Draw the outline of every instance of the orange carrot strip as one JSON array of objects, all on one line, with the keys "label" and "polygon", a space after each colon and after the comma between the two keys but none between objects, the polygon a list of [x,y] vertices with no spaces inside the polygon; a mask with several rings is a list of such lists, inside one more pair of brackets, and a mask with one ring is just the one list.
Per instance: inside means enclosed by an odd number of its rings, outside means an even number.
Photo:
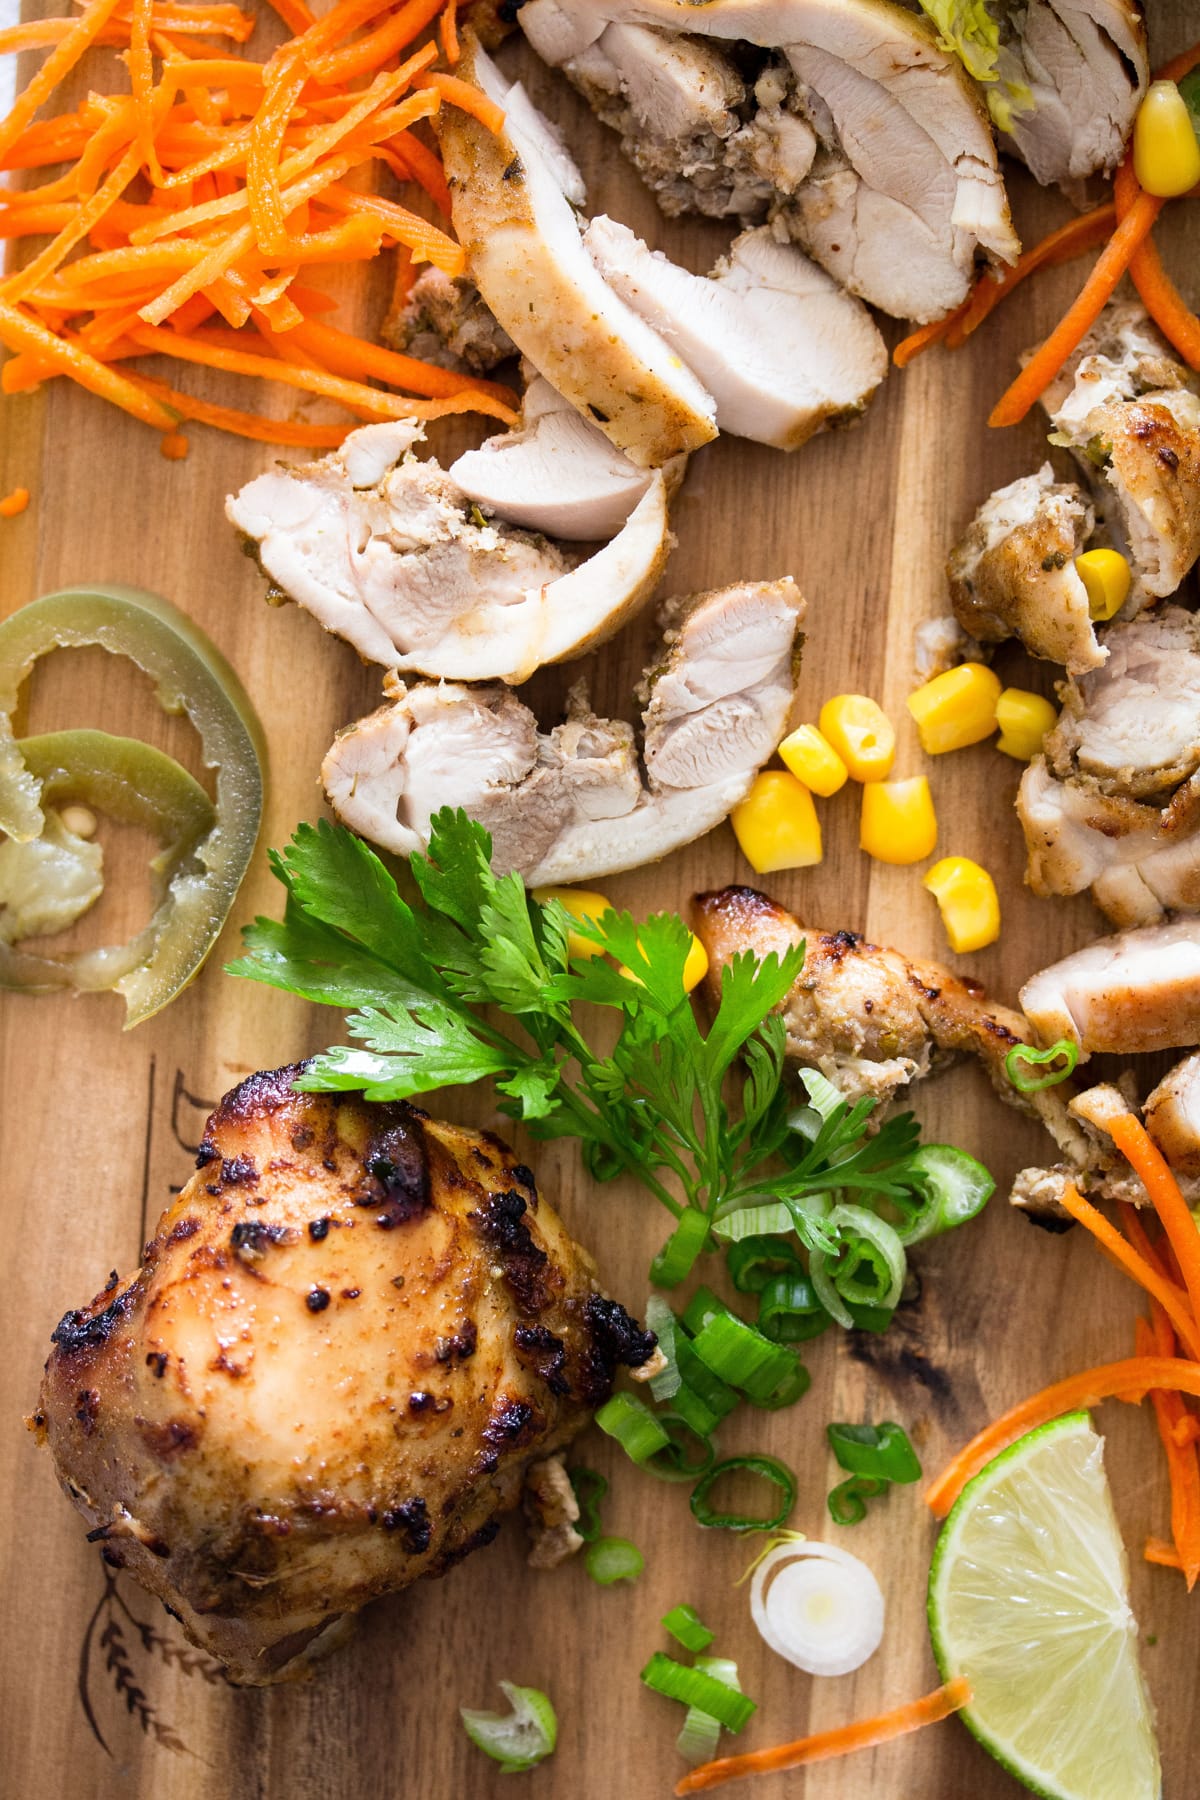
[{"label": "orange carrot strip", "polygon": [[[380,146],[378,153],[400,183],[417,182],[447,219],[451,216],[451,203],[449,189],[436,158],[426,147],[408,133],[403,133]],[[420,158],[412,156],[413,145],[419,146]]]},{"label": "orange carrot strip", "polygon": [[1016,423],[1023,419],[1067,361],[1103,309],[1128,266],[1137,247],[1148,235],[1164,203],[1160,198],[1142,193],[1118,226],[1079,295],[1057,327],[1032,356],[988,417],[990,426],[1001,427]]},{"label": "orange carrot strip", "polygon": [[303,0],[269,0],[270,5],[280,18],[295,35],[299,35],[313,26],[316,22],[315,17]]},{"label": "orange carrot strip", "polygon": [[499,134],[503,129],[505,117],[504,110],[474,85],[447,73],[433,71],[418,78],[414,86],[436,89],[444,100],[478,119],[492,134]]},{"label": "orange carrot strip", "polygon": [[153,60],[150,45],[150,32],[154,0],[133,0],[130,29],[130,46],[127,59],[138,122],[136,138],[140,161],[149,168],[155,159],[153,155],[154,121],[150,105],[150,97],[153,86]]},{"label": "orange carrot strip", "polygon": [[307,56],[308,65],[313,75],[326,86],[343,83],[377,68],[410,43],[435,17],[444,0],[406,0],[386,22],[347,48]]},{"label": "orange carrot strip", "polygon": [[71,250],[103,217],[137,175],[142,161],[141,147],[134,145],[126,153],[106,180],[84,204],[76,209],[75,217],[59,233],[48,246],[23,269],[0,285],[0,291],[12,304],[21,299],[57,270]]},{"label": "orange carrot strip", "polygon": [[25,511],[29,504],[30,497],[29,490],[23,487],[17,487],[0,500],[0,517],[13,518]]},{"label": "orange carrot strip", "polygon": [[156,27],[189,35],[204,35],[228,38],[239,43],[247,41],[254,31],[256,21],[253,16],[232,5],[179,5],[167,0],[156,0],[153,22]]},{"label": "orange carrot strip", "polygon": [[1193,1319],[1200,1319],[1200,1234],[1171,1170],[1141,1122],[1130,1112],[1115,1117],[1105,1125],[1115,1143],[1139,1176],[1162,1223],[1168,1242],[1175,1253],[1189,1298]]},{"label": "orange carrot strip", "polygon": [[944,338],[951,325],[966,309],[968,303],[964,302],[961,308],[923,326],[900,341],[893,350],[892,360],[896,367],[902,368],[933,344]]},{"label": "orange carrot strip", "polygon": [[[1125,1273],[1159,1302],[1190,1356],[1200,1362],[1200,1333],[1186,1297],[1167,1280],[1164,1274],[1157,1272],[1104,1216],[1080,1195],[1074,1184],[1066,1183],[1061,1196],[1063,1206],[1077,1222],[1085,1227]],[[1174,1354],[1172,1349],[1161,1354]]]},{"label": "orange carrot strip", "polygon": [[448,0],[440,22],[440,36],[446,61],[452,67],[456,65],[460,58],[460,49],[457,25],[457,0]]},{"label": "orange carrot strip", "polygon": [[1140,1209],[1129,1202],[1117,1201],[1117,1211],[1125,1234],[1143,1259],[1158,1273],[1167,1278],[1167,1272],[1159,1252],[1151,1243],[1140,1215]]},{"label": "orange carrot strip", "polygon": [[176,420],[165,407],[142,394],[119,374],[111,370],[74,342],[57,336],[38,321],[0,298],[0,340],[12,351],[31,351],[43,357],[56,371],[68,374],[80,385],[163,431],[173,430]]},{"label": "orange carrot strip", "polygon": [[462,247],[419,216],[392,202],[374,195],[360,194],[337,183],[327,187],[322,197],[323,203],[339,211],[361,214],[382,221],[391,237],[411,250],[417,260],[428,260],[452,277],[465,273],[466,257]]},{"label": "orange carrot strip", "polygon": [[116,9],[119,0],[91,0],[83,14],[73,22],[31,80],[17,97],[12,108],[0,124],[0,155],[12,147],[30,121],[90,46]]},{"label": "orange carrot strip", "polygon": [[1178,1552],[1173,1545],[1152,1536],[1146,1539],[1143,1554],[1145,1562],[1155,1565],[1180,1570],[1182,1566]]},{"label": "orange carrot strip", "polygon": [[680,1797],[708,1790],[748,1775],[780,1772],[875,1746],[942,1720],[969,1704],[972,1697],[968,1681],[958,1677],[921,1699],[875,1717],[769,1749],[719,1759],[697,1767],[677,1783],[674,1793]]},{"label": "orange carrot strip", "polygon": [[0,152],[0,169],[32,168],[73,159],[79,155],[91,136],[93,131],[77,113],[38,122],[27,127],[7,150]]},{"label": "orange carrot strip", "polygon": [[189,452],[189,441],[184,433],[176,431],[164,435],[160,441],[160,453],[168,460],[177,461],[186,458]]},{"label": "orange carrot strip", "polygon": [[979,327],[999,303],[1018,285],[1043,266],[1053,266],[1075,258],[1103,244],[1110,236],[1118,217],[1113,204],[1109,202],[1068,222],[1025,251],[1014,265],[1005,269],[998,277],[989,275],[977,282],[963,312],[950,331],[951,346],[956,348]]},{"label": "orange carrot strip", "polygon": [[1091,1408],[1110,1398],[1118,1398],[1159,1388],[1200,1396],[1200,1365],[1184,1358],[1132,1357],[1087,1369],[1050,1385],[1002,1414],[974,1437],[941,1472],[925,1493],[926,1502],[937,1517],[944,1517],[968,1481],[1003,1448],[1037,1426],[1070,1411]]},{"label": "orange carrot strip", "polygon": [[9,239],[27,235],[39,235],[50,232],[56,232],[73,219],[78,209],[77,205],[69,202],[13,209],[10,213],[0,212],[0,239]]},{"label": "orange carrot strip", "polygon": [[1154,74],[1154,79],[1178,82],[1200,64],[1200,42],[1198,42],[1165,63]]},{"label": "orange carrot strip", "polygon": [[263,103],[253,122],[246,158],[246,201],[259,248],[265,254],[277,254],[286,250],[288,235],[282,197],[281,150],[290,115],[308,79],[307,72],[298,67],[298,54],[293,46],[287,47],[291,60],[280,64],[278,72],[272,77],[269,65]]},{"label": "orange carrot strip", "polygon": [[261,442],[318,449],[337,448],[354,425],[319,426],[275,420],[225,407],[184,394],[146,376],[129,375],[131,384],[170,407],[186,419],[215,427],[235,435]]},{"label": "orange carrot strip", "polygon": [[469,390],[488,394],[506,406],[516,410],[520,401],[512,390],[500,384],[453,372],[388,349],[317,321],[307,320],[290,335],[298,345],[306,348],[336,373],[356,379],[375,377],[394,387],[431,397],[445,396]]},{"label": "orange carrot strip", "polygon": [[1200,1438],[1200,1419],[1194,1413],[1185,1410],[1175,1421],[1172,1426],[1172,1435],[1177,1445],[1183,1446],[1196,1443]]},{"label": "orange carrot strip", "polygon": [[[1150,1395],[1167,1461],[1171,1495],[1172,1536],[1190,1592],[1200,1572],[1200,1465],[1193,1442],[1178,1443],[1173,1428],[1189,1416],[1181,1395],[1154,1390]],[[1173,1355],[1176,1348],[1175,1336],[1161,1308],[1154,1306],[1152,1327],[1142,1318],[1135,1323],[1135,1340],[1139,1354]]]},{"label": "orange carrot strip", "polygon": [[[1148,237],[1138,248],[1130,264],[1131,278],[1148,312],[1163,333],[1193,369],[1200,372],[1200,317],[1188,306],[1166,270],[1153,239]],[[1114,179],[1114,193],[1118,217],[1124,217],[1141,190],[1128,153],[1119,166]]]}]

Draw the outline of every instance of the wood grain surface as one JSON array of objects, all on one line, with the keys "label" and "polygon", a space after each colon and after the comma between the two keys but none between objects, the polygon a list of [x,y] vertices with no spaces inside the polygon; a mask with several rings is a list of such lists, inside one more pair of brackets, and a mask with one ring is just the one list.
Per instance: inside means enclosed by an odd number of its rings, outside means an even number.
[{"label": "wood grain surface", "polygon": [[[997,1103],[978,1071],[963,1068],[922,1086],[915,1104],[931,1136],[956,1141],[990,1162],[1001,1191],[981,1223],[916,1253],[921,1293],[882,1340],[827,1333],[807,1353],[814,1386],[794,1410],[738,1418],[722,1450],[768,1449],[797,1469],[801,1492],[792,1525],[846,1543],[878,1571],[889,1609],[883,1648],[853,1677],[812,1681],[765,1651],[735,1581],[752,1547],[693,1524],[685,1490],[641,1477],[595,1432],[578,1449],[613,1481],[604,1524],[642,1546],[647,1571],[634,1589],[599,1590],[576,1564],[550,1574],[527,1571],[519,1526],[445,1578],[371,1608],[352,1643],[309,1684],[260,1693],[231,1691],[132,1583],[113,1587],[21,1419],[31,1409],[52,1326],[117,1269],[129,1270],[162,1205],[188,1175],[207,1104],[250,1070],[278,1065],[336,1038],[338,1017],[224,976],[241,921],[280,904],[264,851],[323,808],[315,772],[335,729],[376,704],[379,677],[298,609],[266,606],[262,580],[223,518],[223,499],[273,455],[195,426],[187,462],[165,462],[156,435],[62,382],[0,404],[0,492],[27,485],[29,511],[0,525],[0,612],[73,581],[114,580],[164,592],[202,623],[242,674],[265,725],[272,765],[264,835],[233,919],[201,979],[162,1016],[126,1036],[116,998],[0,998],[0,1146],[9,1301],[0,1369],[0,1505],[6,1629],[0,1637],[0,1791],[16,1800],[75,1794],[90,1800],[485,1800],[666,1796],[678,1774],[678,1709],[640,1689],[638,1669],[664,1641],[657,1620],[675,1602],[697,1605],[760,1707],[738,1747],[775,1742],[901,1702],[934,1685],[923,1589],[935,1530],[916,1490],[898,1490],[852,1533],[828,1525],[826,1420],[894,1417],[907,1425],[929,1470],[995,1412],[1047,1380],[1129,1348],[1134,1294],[1079,1235],[1047,1236],[1005,1208],[1004,1183],[1018,1165],[1050,1156],[1050,1142]],[[898,776],[924,767],[906,711],[915,625],[945,608],[942,562],[949,544],[987,492],[1043,460],[1043,425],[990,434],[983,421],[1022,347],[1042,335],[1080,279],[1078,267],[1049,272],[1011,301],[961,354],[932,353],[888,380],[860,428],[821,438],[792,457],[729,440],[696,456],[677,508],[669,593],[791,572],[810,601],[800,696],[806,718],[834,691],[866,691],[886,705],[899,730]],[[1149,1412],[1111,1405],[1101,1414],[1172,1800],[1198,1792],[1190,1745],[1200,1614],[1176,1575],[1141,1563],[1142,1538],[1167,1528],[1166,1482]],[[974,855],[997,875],[1005,930],[969,967],[1006,1001],[1034,969],[1101,931],[1088,903],[1037,902],[1022,888],[1022,844],[1011,806],[1019,768],[985,745],[929,766],[941,827],[938,852]],[[822,805],[825,862],[763,883],[807,923],[942,956],[941,928],[917,870],[882,867],[857,850],[857,787]],[[1000,1800],[1017,1789],[956,1722],[845,1763],[760,1782],[760,1799]],[[543,1187],[631,1309],[644,1304],[648,1260],[670,1223],[639,1190],[589,1184],[570,1145],[526,1150]],[[98,651],[48,657],[30,684],[23,723],[34,730],[79,723],[142,733],[202,772],[191,727],[163,716],[137,672]],[[728,234],[690,221],[669,224],[576,98],[517,45],[508,52],[581,155],[594,211],[608,210],[691,267],[706,268]],[[556,1757],[513,1784],[466,1743],[456,1707],[497,1705],[499,1677],[548,1689],[562,1721]],[[666,863],[604,884],[619,904],[684,909],[694,890],[752,877],[727,827]],[[111,889],[79,937],[135,926],[147,907],[141,845],[109,834]],[[584,665],[599,710],[627,711],[653,628],[648,616]],[[1197,0],[1151,0],[1152,51],[1159,59],[1196,34]],[[1065,203],[1013,172],[1013,204],[1027,241],[1067,214]],[[384,275],[346,295],[345,319],[374,327],[386,301]],[[448,1114],[482,1125],[499,1122],[483,1091],[445,1101]],[[1004,677],[1049,691],[1053,671],[1004,653]],[[546,720],[577,665],[531,684]],[[1169,259],[1182,272],[1188,259],[1180,207]],[[442,450],[475,431],[459,424],[430,436]],[[273,402],[308,417],[306,400],[282,392]]]}]

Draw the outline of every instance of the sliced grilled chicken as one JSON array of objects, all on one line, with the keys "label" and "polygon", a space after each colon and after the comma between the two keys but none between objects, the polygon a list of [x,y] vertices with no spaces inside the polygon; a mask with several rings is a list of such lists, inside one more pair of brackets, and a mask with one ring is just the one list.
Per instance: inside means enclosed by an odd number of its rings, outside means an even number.
[{"label": "sliced grilled chicken", "polygon": [[1130,558],[1136,582],[1126,615],[1148,602],[1174,593],[1200,555],[1200,394],[1195,376],[1177,359],[1138,303],[1111,303],[1042,400],[1053,426],[1052,441],[1070,449],[1094,490],[1097,506],[1115,542]]},{"label": "sliced grilled chicken", "polygon": [[61,1484],[109,1556],[167,1604],[191,1640],[222,1660],[234,1682],[257,1685],[304,1676],[310,1659],[342,1641],[355,1613],[370,1600],[445,1570],[496,1535],[502,1514],[517,1505],[526,1469],[572,1438],[610,1392],[616,1364],[647,1361],[655,1341],[598,1289],[594,1265],[537,1190],[533,1175],[496,1136],[436,1122],[404,1104],[368,1105],[358,1094],[296,1094],[300,1065],[252,1076],[224,1097],[207,1124],[195,1175],[163,1215],[137,1269],[64,1317],[55,1331],[34,1425],[49,1444]]},{"label": "sliced grilled chicken", "polygon": [[323,763],[322,778],[332,807],[349,826],[395,853],[408,856],[427,843],[430,817],[444,805],[462,806],[493,835],[493,867],[518,870],[530,885],[577,881],[650,862],[713,828],[742,796],[786,729],[793,696],[797,636],[805,605],[790,578],[771,583],[748,583],[666,604],[662,650],[645,678],[643,776],[639,769],[631,725],[595,716],[577,687],[566,722],[546,734],[539,731],[535,717],[507,688],[392,684],[390,703],[338,737]]},{"label": "sliced grilled chicken", "polygon": [[517,355],[516,347],[487,307],[474,284],[465,277],[453,278],[429,265],[409,287],[407,269],[402,283],[398,277],[396,298],[380,332],[384,341],[399,351],[450,369],[486,374],[507,359]]},{"label": "sliced grilled chicken", "polygon": [[469,500],[491,514],[564,540],[600,541],[616,535],[653,482],[654,472],[638,468],[542,378],[536,375],[524,393],[521,428],[489,439],[478,449],[464,453],[450,468],[449,477]]},{"label": "sliced grilled chicken", "polygon": [[1060,721],[1043,747],[1052,771],[1063,778],[1077,772],[1093,776],[1103,788],[1117,795],[1163,801],[1200,769],[1200,618],[1178,606],[1165,606],[1108,630],[1103,639],[1109,656],[1104,668],[1062,685]]},{"label": "sliced grilled chicken", "polygon": [[457,75],[478,85],[506,113],[505,128],[497,135],[460,108],[445,107],[436,122],[451,193],[456,234],[467,252],[469,273],[499,324],[552,385],[639,466],[656,467],[716,436],[711,398],[660,337],[606,285],[583,247],[575,207],[584,203],[583,183],[567,151],[518,85],[510,85],[467,28]]},{"label": "sliced grilled chicken", "polygon": [[951,600],[958,623],[978,642],[990,645],[1017,636],[1032,655],[1063,664],[1072,675],[1099,666],[1106,657],[1093,628],[1086,591],[1073,563],[1096,527],[1094,510],[1075,483],[1058,484],[1048,462],[1036,475],[1023,477],[994,492],[976,514],[966,533],[951,552],[947,565]]},{"label": "sliced grilled chicken", "polygon": [[583,240],[602,274],[629,305],[657,329],[713,394],[719,430],[787,450],[796,448],[824,427],[860,415],[887,371],[887,349],[865,306],[840,290],[832,278],[792,246],[779,243],[765,226],[740,235],[710,277],[697,277],[648,247],[629,228],[603,216],[591,220]]},{"label": "sliced grilled chicken", "polygon": [[709,957],[708,992],[714,1003],[719,996],[721,972],[732,956],[750,949],[760,958],[806,943],[804,969],[781,1007],[787,1032],[787,1054],[803,1066],[819,1069],[849,1099],[867,1095],[884,1100],[963,1053],[978,1057],[1003,1101],[1040,1119],[1064,1151],[1086,1165],[1094,1158],[1094,1146],[1067,1108],[1073,1091],[1068,1084],[1024,1096],[1008,1081],[1004,1060],[1014,1045],[1038,1041],[1024,1016],[989,1002],[980,984],[954,975],[940,965],[877,946],[850,932],[823,933],[804,927],[792,914],[760,892],[746,887],[731,887],[694,898],[694,927]]},{"label": "sliced grilled chicken", "polygon": [[[1101,1083],[1076,1095],[1069,1104],[1071,1113],[1095,1143],[1095,1157],[1086,1167],[1068,1159],[1044,1168],[1030,1168],[1019,1172],[1011,1194],[1012,1203],[1045,1221],[1071,1219],[1062,1197],[1068,1183],[1092,1199],[1143,1206],[1151,1204],[1146,1190],[1128,1162],[1116,1151],[1108,1131],[1115,1115],[1137,1112],[1132,1076],[1126,1074],[1117,1085]],[[1172,1170],[1190,1206],[1200,1203],[1200,1057],[1190,1056],[1173,1068],[1144,1103],[1144,1122]]]},{"label": "sliced grilled chicken", "polygon": [[[409,452],[423,434],[418,426],[403,422],[364,427],[348,437],[340,450],[311,465],[278,467],[256,478],[227,502],[227,517],[255,546],[261,566],[277,590],[299,603],[370,662],[451,679],[524,681],[539,665],[570,659],[608,636],[645,603],[659,580],[671,546],[664,473],[653,471],[624,524],[603,548],[582,562],[546,538],[485,515],[433,459],[419,460]],[[546,489],[517,503],[522,519],[571,519],[574,503],[566,492]],[[618,510],[609,474],[603,474],[600,493]],[[576,447],[585,468],[595,459],[584,441]],[[630,465],[633,488],[640,479]]]},{"label": "sliced grilled chicken", "polygon": [[1003,48],[1007,52],[1011,76],[1023,90],[1015,107],[1006,107],[996,122],[1004,126],[1003,148],[1014,148],[1041,183],[1075,183],[1098,171],[1111,172],[1118,161],[1149,79],[1144,19],[1129,0],[1023,0],[1023,4],[996,8]]},{"label": "sliced grilled chicken", "polygon": [[1033,976],[1021,990],[1021,1004],[1027,1017],[1045,1044],[1067,1037],[1079,1045],[1082,1057],[1097,1053],[1130,1054],[1200,1044],[1200,919],[1178,919],[1164,924],[1127,931],[1092,944]]},{"label": "sliced grilled chicken", "polygon": [[[894,315],[926,321],[959,304],[970,284],[977,250],[1010,261],[1018,250],[985,110],[957,58],[942,48],[927,21],[888,0],[729,0],[699,5],[686,0],[525,0],[517,19],[541,55],[558,67],[592,54],[612,24],[648,27],[767,51],[770,59],[758,77],[756,120],[765,134],[791,133],[780,169],[760,161],[754,166],[772,182],[768,212],[776,232],[794,237],[850,292]],[[802,177],[808,147],[790,123],[797,118],[813,129],[819,147]],[[730,167],[740,166],[745,144],[736,132],[725,140]],[[741,214],[749,223],[763,216],[756,203]]]},{"label": "sliced grilled chicken", "polygon": [[1161,1080],[1148,1097],[1144,1106],[1145,1124],[1175,1173],[1200,1183],[1200,1055],[1194,1054],[1182,1060]]}]

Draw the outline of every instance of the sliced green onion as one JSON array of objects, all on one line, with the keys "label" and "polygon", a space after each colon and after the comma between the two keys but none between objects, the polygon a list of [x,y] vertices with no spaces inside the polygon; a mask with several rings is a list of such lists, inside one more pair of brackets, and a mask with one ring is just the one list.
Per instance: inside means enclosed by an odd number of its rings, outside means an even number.
[{"label": "sliced green onion", "polygon": [[662,1627],[688,1650],[694,1652],[704,1651],[713,1640],[715,1634],[703,1624],[694,1608],[686,1604],[673,1607],[661,1620]]},{"label": "sliced green onion", "polygon": [[921,1478],[922,1469],[907,1433],[895,1422],[887,1421],[878,1426],[868,1424],[830,1423],[827,1427],[827,1437],[839,1465],[850,1473],[900,1483],[911,1483]]},{"label": "sliced green onion", "polygon": [[585,1543],[594,1543],[600,1536],[599,1504],[608,1491],[609,1481],[598,1472],[586,1466],[579,1466],[569,1470],[569,1477],[579,1508],[579,1518],[575,1524],[575,1530]]},{"label": "sliced green onion", "polygon": [[632,1461],[643,1466],[658,1452],[668,1447],[671,1440],[659,1421],[641,1401],[623,1391],[614,1395],[595,1415],[595,1422],[605,1433],[618,1441]]},{"label": "sliced green onion", "polygon": [[[1010,1084],[1021,1094],[1037,1093],[1058,1084],[1070,1077],[1078,1063],[1079,1047],[1075,1041],[1064,1037],[1046,1049],[1039,1049],[1029,1045],[1019,1044],[1009,1051],[1005,1059],[1005,1071]],[[1043,1070],[1041,1075],[1029,1075],[1022,1072],[1022,1067]],[[1061,1067],[1052,1066],[1061,1062]]]},{"label": "sliced green onion", "polygon": [[995,1183],[988,1168],[964,1151],[950,1145],[924,1145],[910,1159],[911,1170],[920,1177],[924,1195],[923,1204],[909,1221],[897,1228],[902,1244],[910,1245],[947,1232],[977,1216],[994,1192]]},{"label": "sliced green onion", "polygon": [[764,1285],[761,1291],[757,1327],[771,1342],[794,1343],[810,1340],[828,1328],[832,1321],[817,1295],[810,1277],[798,1267],[794,1271],[773,1275]]},{"label": "sliced green onion", "polygon": [[815,1291],[821,1303],[832,1318],[845,1329],[853,1329],[855,1320],[829,1274],[830,1256],[824,1251],[812,1250],[809,1257],[809,1274]]},{"label": "sliced green onion", "polygon": [[790,1233],[793,1223],[790,1209],[783,1201],[739,1208],[716,1220],[712,1227],[713,1235],[725,1241],[735,1243],[750,1236],[772,1236]]},{"label": "sliced green onion", "polygon": [[[717,1749],[720,1731],[720,1721],[712,1715],[695,1706],[691,1706],[676,1741],[677,1749],[690,1762],[697,1763],[709,1760]],[[737,1693],[741,1692],[737,1663],[727,1658],[697,1656],[694,1667],[711,1676]]]},{"label": "sliced green onion", "polygon": [[819,1114],[823,1122],[827,1122],[839,1109],[848,1106],[845,1098],[835,1085],[816,1069],[805,1069],[800,1072],[800,1078],[808,1094],[810,1106]]},{"label": "sliced green onion", "polygon": [[[698,1482],[692,1493],[690,1503],[693,1514],[701,1526],[742,1531],[774,1529],[781,1525],[791,1513],[797,1494],[796,1478],[786,1466],[775,1458],[760,1454],[733,1457],[715,1464]],[[766,1517],[715,1512],[708,1504],[708,1497],[716,1483],[726,1475],[745,1469],[781,1490],[783,1497],[776,1512]]]},{"label": "sliced green onion", "polygon": [[787,1116],[786,1122],[789,1129],[810,1144],[815,1142],[820,1133],[824,1121],[820,1113],[812,1106],[802,1106],[791,1111]]},{"label": "sliced green onion", "polygon": [[846,1527],[862,1522],[867,1513],[866,1500],[884,1495],[891,1484],[886,1479],[860,1475],[853,1475],[833,1489],[828,1496],[828,1509],[835,1523]]},{"label": "sliced green onion", "polygon": [[585,1555],[585,1567],[590,1578],[601,1586],[608,1586],[620,1581],[634,1581],[644,1570],[644,1559],[642,1553],[630,1540],[620,1537],[602,1537],[588,1545]]},{"label": "sliced green onion", "polygon": [[774,1344],[755,1328],[727,1311],[710,1318],[693,1340],[695,1354],[715,1373],[753,1400],[768,1402],[783,1383],[795,1383],[798,1359],[786,1346]]},{"label": "sliced green onion", "polygon": [[501,1765],[501,1772],[519,1772],[529,1769],[553,1752],[557,1736],[557,1720],[554,1708],[545,1692],[500,1680],[500,1686],[512,1709],[508,1715],[460,1708],[460,1716],[470,1741]]},{"label": "sliced green onion", "polygon": [[762,1410],[779,1410],[796,1403],[811,1387],[811,1377],[809,1371],[793,1352],[792,1357],[792,1366],[769,1393],[758,1397],[747,1393],[746,1398],[750,1404]]},{"label": "sliced green onion", "polygon": [[706,1214],[690,1206],[682,1213],[672,1234],[651,1264],[651,1279],[656,1286],[668,1288],[679,1285],[691,1272],[698,1257],[707,1245],[710,1231],[710,1222]]},{"label": "sliced green onion", "polygon": [[707,1712],[731,1732],[740,1732],[757,1709],[756,1704],[734,1688],[698,1667],[688,1667],[661,1652],[655,1652],[641,1672],[641,1681],[657,1693]]},{"label": "sliced green onion", "polygon": [[681,1330],[676,1336],[675,1352],[683,1384],[673,1397],[673,1410],[701,1436],[709,1436],[723,1418],[733,1411],[738,1402],[738,1395],[698,1358],[689,1340]]},{"label": "sliced green onion", "polygon": [[[830,1221],[842,1237],[842,1251],[833,1274],[834,1282],[844,1301],[893,1309],[901,1297],[907,1272],[907,1261],[902,1243],[895,1229],[867,1207],[849,1202],[834,1207]],[[867,1280],[859,1278],[862,1270],[871,1271]]]},{"label": "sliced green onion", "polygon": [[891,1327],[894,1316],[894,1309],[880,1307],[856,1305],[852,1304],[849,1308],[852,1329],[881,1334],[885,1332]]},{"label": "sliced green onion", "polygon": [[[727,1267],[734,1286],[739,1292],[760,1293],[774,1276],[800,1270],[801,1266],[798,1255],[789,1237],[762,1235],[745,1236],[732,1243],[727,1255]],[[785,1230],[791,1232],[791,1220],[786,1208],[782,1208],[787,1218]]]},{"label": "sliced green onion", "polygon": [[648,1385],[655,1401],[671,1399],[679,1389],[681,1378],[675,1351],[677,1324],[674,1312],[660,1296],[655,1295],[646,1300],[645,1315],[647,1327],[656,1335],[658,1348],[666,1359],[666,1366],[650,1378]]},{"label": "sliced green onion", "polygon": [[[660,1479],[678,1481],[692,1481],[707,1472],[713,1462],[715,1451],[708,1434],[699,1430],[684,1416],[672,1410],[665,1410],[655,1417],[668,1437],[668,1443],[641,1465]],[[689,1441],[699,1448],[699,1454],[689,1453]]]},{"label": "sliced green onion", "polygon": [[709,1287],[702,1285],[696,1290],[684,1311],[681,1321],[686,1330],[694,1339],[712,1318],[721,1315],[733,1316],[728,1308]]}]

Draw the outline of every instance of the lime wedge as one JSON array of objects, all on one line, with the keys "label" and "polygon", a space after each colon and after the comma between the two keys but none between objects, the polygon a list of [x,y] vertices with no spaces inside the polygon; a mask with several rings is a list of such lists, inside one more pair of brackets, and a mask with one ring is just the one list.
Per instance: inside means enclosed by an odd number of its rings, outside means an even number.
[{"label": "lime wedge", "polygon": [[936,1547],[929,1581],[928,1612],[934,1653],[944,1680],[963,1675],[971,1684],[974,1699],[961,1717],[984,1747],[1029,1789],[1052,1800],[1159,1800],[1161,1777],[1151,1709],[1138,1664],[1135,1621],[1128,1602],[1128,1568],[1103,1466],[1103,1444],[1085,1413],[1073,1413],[1043,1425],[1004,1451],[967,1485],[944,1525]]}]

